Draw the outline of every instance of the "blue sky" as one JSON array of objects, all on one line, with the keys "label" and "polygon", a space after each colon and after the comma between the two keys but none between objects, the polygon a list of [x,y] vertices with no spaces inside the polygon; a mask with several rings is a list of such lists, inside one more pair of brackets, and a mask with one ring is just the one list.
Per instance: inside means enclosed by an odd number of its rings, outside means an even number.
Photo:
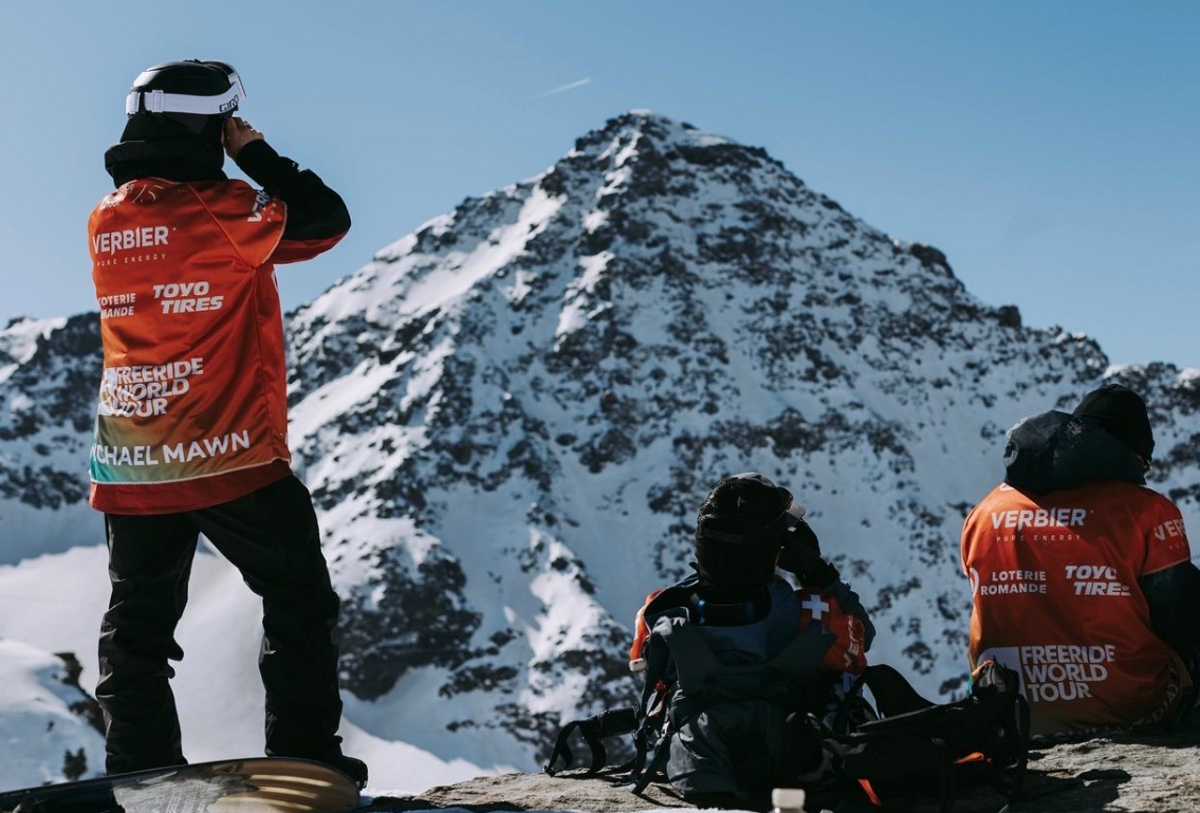
[{"label": "blue sky", "polygon": [[250,94],[242,112],[279,150],[320,173],[349,202],[356,225],[343,245],[325,258],[280,272],[285,305],[306,301],[417,225],[469,196],[536,174],[569,149],[576,136],[631,108],[649,108],[746,143],[763,146],[813,187],[893,236],[939,246],[972,292],[991,304],[1017,303],[1029,325],[1058,324],[1096,336],[1115,362],[1169,361],[1200,365],[1200,4],[1088,2],[456,2],[160,2],[18,4],[5,7],[0,43],[4,125],[0,130],[0,323],[14,315],[59,316],[94,308],[84,232],[88,210],[110,187],[101,156],[122,130],[124,93],[140,69],[159,61],[195,57],[227,60],[239,68]]}]

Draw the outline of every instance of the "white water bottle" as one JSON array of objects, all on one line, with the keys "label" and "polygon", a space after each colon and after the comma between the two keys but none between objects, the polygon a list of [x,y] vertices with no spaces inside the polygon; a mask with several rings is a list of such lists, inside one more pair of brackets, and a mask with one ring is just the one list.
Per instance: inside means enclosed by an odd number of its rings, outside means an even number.
[{"label": "white water bottle", "polygon": [[794,788],[775,788],[772,793],[773,813],[804,813],[804,807],[806,796],[804,789]]}]

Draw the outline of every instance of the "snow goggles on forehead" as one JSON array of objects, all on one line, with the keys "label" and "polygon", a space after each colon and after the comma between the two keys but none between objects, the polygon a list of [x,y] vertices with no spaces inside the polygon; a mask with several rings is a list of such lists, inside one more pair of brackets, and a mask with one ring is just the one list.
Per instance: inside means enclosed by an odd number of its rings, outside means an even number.
[{"label": "snow goggles on forehead", "polygon": [[207,61],[199,64],[223,73],[229,84],[227,91],[214,95],[203,95],[165,92],[161,90],[137,90],[139,85],[149,84],[155,75],[153,70],[144,72],[134,81],[134,88],[126,97],[126,115],[142,113],[168,113],[225,116],[232,116],[237,110],[240,103],[247,95],[241,79],[236,70],[229,64],[217,61]]},{"label": "snow goggles on forehead", "polygon": [[803,521],[805,515],[806,509],[804,505],[795,500],[789,492],[781,487],[780,490],[785,495],[787,500],[784,510],[773,524],[787,530],[791,530],[797,525]]},{"label": "snow goggles on forehead", "polygon": [[790,530],[802,521],[806,510],[804,505],[795,500],[789,490],[774,483],[764,476],[753,471],[732,476],[732,479],[752,480],[775,490],[779,495],[784,506],[783,511],[773,520],[764,527],[770,528],[775,527],[785,530]]}]

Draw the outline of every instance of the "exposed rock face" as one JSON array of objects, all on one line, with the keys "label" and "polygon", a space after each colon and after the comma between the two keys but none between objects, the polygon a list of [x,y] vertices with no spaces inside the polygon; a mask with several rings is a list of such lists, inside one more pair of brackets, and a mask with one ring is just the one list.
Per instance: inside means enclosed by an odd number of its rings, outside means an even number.
[{"label": "exposed rock face", "polygon": [[13,319],[0,333],[0,541],[0,564],[12,564],[27,556],[62,551],[74,545],[97,543],[94,533],[88,533],[87,488],[87,459],[101,365],[99,323],[96,314],[84,314],[66,319],[33,320]]},{"label": "exposed rock face", "polygon": [[[1078,334],[1024,326],[1015,306],[991,307],[970,296],[938,249],[899,241],[853,217],[763,152],[649,113],[634,111],[582,137],[565,157],[538,177],[464,202],[391,246],[290,317],[292,442],[298,470],[313,490],[345,612],[341,635],[344,686],[359,697],[422,711],[411,742],[447,756],[481,749],[532,768],[560,719],[628,703],[634,689],[624,664],[631,620],[647,592],[686,573],[695,512],[708,488],[726,474],[754,468],[789,486],[806,505],[824,546],[867,602],[881,631],[872,657],[901,667],[930,696],[962,693],[970,593],[958,561],[958,535],[965,512],[1000,479],[1004,431],[1024,415],[1070,405],[1103,380],[1121,381],[1145,393],[1152,406],[1159,447],[1151,484],[1178,500],[1190,525],[1200,526],[1200,374],[1166,364],[1113,368],[1095,341]],[[6,560],[99,539],[83,529],[87,437],[99,367],[95,317],[15,324],[0,333],[0,528]]]},{"label": "exposed rock face", "polygon": [[[707,489],[724,474],[755,467],[795,489],[830,551],[879,617],[878,657],[919,676],[926,692],[949,695],[963,688],[969,587],[958,571],[958,534],[965,511],[1000,479],[1003,432],[1025,414],[1073,404],[1110,366],[1095,342],[1077,334],[1023,327],[1015,307],[991,308],[968,294],[939,250],[895,241],[810,189],[767,154],[650,114],[633,112],[580,139],[568,155],[539,177],[466,202],[383,251],[367,266],[294,315],[293,438],[322,507],[355,624],[396,630],[353,655],[347,677],[356,691],[373,697],[435,669],[445,671],[436,691],[472,711],[444,725],[475,730],[498,725],[515,740],[544,748],[558,715],[596,709],[631,696],[622,666],[628,622],[648,591],[685,573],[695,512]],[[1198,379],[1165,364],[1114,372],[1154,399],[1163,462],[1155,477],[1196,517]]]},{"label": "exposed rock face", "polygon": [[[1126,735],[1036,750],[1024,783],[1024,792],[1007,808],[1012,811],[1137,811],[1161,813],[1186,813],[1200,809],[1200,733]],[[577,772],[572,776],[549,777],[543,774],[514,774],[480,778],[447,787],[435,787],[416,797],[395,798],[377,797],[365,809],[371,811],[409,811],[462,807],[474,811],[555,810],[614,813],[662,808],[690,808],[668,786],[651,785],[643,796],[634,796],[625,784],[611,777],[581,778]],[[989,788],[964,790],[953,809],[958,813],[998,813],[1008,800]],[[856,793],[830,808],[837,813],[863,813],[877,809]],[[935,800],[905,802],[902,809],[920,813],[938,811]],[[811,805],[806,808],[813,813],[821,808]]]}]

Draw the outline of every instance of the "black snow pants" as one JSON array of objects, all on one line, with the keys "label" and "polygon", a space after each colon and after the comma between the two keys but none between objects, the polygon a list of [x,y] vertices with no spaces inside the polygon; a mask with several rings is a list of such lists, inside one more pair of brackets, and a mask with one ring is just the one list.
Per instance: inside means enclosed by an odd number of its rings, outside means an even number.
[{"label": "black snow pants", "polygon": [[184,763],[176,704],[168,681],[175,673],[167,661],[184,657],[173,635],[185,606],[192,563],[201,532],[240,571],[248,587],[262,598],[264,634],[259,655],[260,674],[266,691],[266,754],[324,759],[340,753],[338,730],[342,706],[338,690],[337,651],[332,639],[340,606],[321,550],[317,521],[308,490],[291,475],[243,497],[215,507],[183,513],[149,516],[106,515],[112,594],[101,628],[97,698],[104,711],[109,774]]}]

